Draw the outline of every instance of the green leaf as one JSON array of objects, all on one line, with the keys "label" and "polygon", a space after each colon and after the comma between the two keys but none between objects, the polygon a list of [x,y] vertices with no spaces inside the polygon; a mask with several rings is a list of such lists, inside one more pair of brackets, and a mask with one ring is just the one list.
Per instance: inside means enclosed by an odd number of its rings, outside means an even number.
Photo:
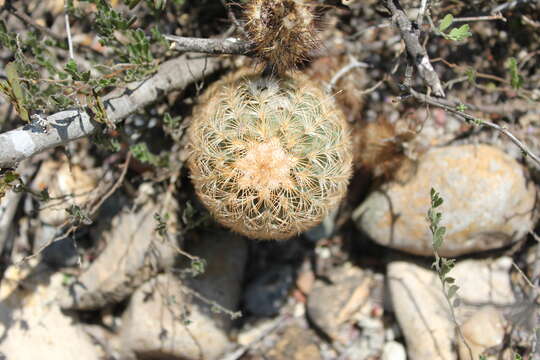
[{"label": "green leaf", "polygon": [[23,121],[30,122],[29,114],[25,107],[25,98],[22,86],[21,86],[17,69],[17,65],[13,62],[11,62],[6,65],[5,69],[6,75],[8,80],[7,83],[3,82],[0,86],[2,92],[8,96],[15,107],[17,112]]},{"label": "green leaf", "polygon": [[513,57],[512,57],[507,60],[506,66],[509,70],[511,79],[511,84],[512,88],[517,89],[521,88],[523,84],[523,78],[519,73],[518,65],[517,60]]},{"label": "green leaf", "polygon": [[452,29],[448,35],[447,33],[447,37],[451,40],[456,41],[461,41],[466,39],[471,36],[472,36],[472,33],[468,30],[470,30],[469,24],[465,24],[461,26],[462,27]]},{"label": "green leaf", "polygon": [[453,20],[453,15],[451,14],[447,14],[440,23],[439,26],[439,31],[443,32],[452,24]]},{"label": "green leaf", "polygon": [[459,288],[457,285],[452,285],[448,290],[448,295],[447,293],[448,298],[452,298],[457,292]]},{"label": "green leaf", "polygon": [[435,232],[433,238],[433,246],[435,250],[437,250],[441,247],[443,243],[443,239],[446,229],[445,227],[439,227]]}]

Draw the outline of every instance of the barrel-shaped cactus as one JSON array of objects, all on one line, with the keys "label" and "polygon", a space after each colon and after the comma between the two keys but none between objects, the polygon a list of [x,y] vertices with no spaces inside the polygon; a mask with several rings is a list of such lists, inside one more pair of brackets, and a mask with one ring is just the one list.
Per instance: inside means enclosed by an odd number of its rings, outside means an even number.
[{"label": "barrel-shaped cactus", "polygon": [[213,84],[201,97],[200,104],[195,110],[192,123],[189,130],[190,150],[189,166],[196,193],[218,222],[241,234],[254,238],[265,239],[284,239],[289,238],[317,224],[335,207],[345,194],[351,171],[352,160],[348,130],[342,114],[333,104],[333,99],[322,92],[316,85],[301,74],[286,74],[280,78],[262,77],[249,70],[243,70],[225,77]]},{"label": "barrel-shaped cactus", "polygon": [[316,19],[314,12],[315,2],[307,0],[249,0],[245,7],[244,14],[246,22],[245,29],[249,36],[248,40],[255,44],[254,50],[256,55],[266,63],[271,69],[280,74],[292,69],[301,62],[309,58],[309,53],[320,45],[315,24]]}]

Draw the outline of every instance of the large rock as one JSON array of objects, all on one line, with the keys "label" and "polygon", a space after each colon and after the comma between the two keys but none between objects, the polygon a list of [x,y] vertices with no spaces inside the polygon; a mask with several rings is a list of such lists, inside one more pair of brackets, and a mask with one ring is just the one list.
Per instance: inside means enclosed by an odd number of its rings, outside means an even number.
[{"label": "large rock", "polygon": [[95,360],[102,359],[104,355],[98,347],[93,344],[92,340],[74,320],[63,313],[55,300],[58,291],[62,286],[64,275],[59,273],[54,274],[44,266],[32,267],[29,271],[13,266],[7,270],[0,286],[0,358],[14,360],[43,359],[68,360],[76,359],[83,360]]},{"label": "large rock", "polygon": [[[393,261],[388,266],[389,290],[395,313],[406,340],[409,358],[417,360],[456,360],[456,349],[458,336],[437,273],[430,269],[413,263],[402,261]],[[480,325],[485,336],[479,336],[470,323],[479,318],[478,307],[485,304],[507,308],[516,302],[511,287],[509,272],[512,262],[511,258],[504,257],[497,260],[470,260],[458,262],[449,275],[454,278],[460,288],[457,293],[462,305],[454,309],[459,324],[466,324],[461,330],[466,330],[467,341],[477,345],[473,350],[476,354],[479,348],[488,344],[494,344],[502,339],[500,331],[500,321],[482,322]]]},{"label": "large rock", "polygon": [[464,145],[433,149],[420,159],[415,174],[405,182],[396,181],[385,184],[379,189],[370,194],[363,204],[354,212],[353,218],[359,228],[380,244],[415,254],[424,255],[432,255],[432,238],[426,219],[426,214],[430,205],[430,188],[439,191],[445,203],[439,208],[443,215],[442,224],[447,230],[443,245],[438,252],[443,256],[453,256],[502,247],[522,238],[534,224],[535,216],[536,190],[534,184],[528,180],[523,167],[514,160],[496,148],[484,145]]},{"label": "large rock", "polygon": [[231,326],[231,317],[221,311],[214,311],[221,308],[235,310],[238,304],[247,252],[246,240],[227,232],[207,232],[194,242],[194,248],[188,249],[190,253],[206,260],[207,265],[204,273],[194,278],[183,279],[181,275],[166,273],[152,279],[141,286],[133,295],[127,310],[124,314],[120,334],[122,343],[127,353],[135,353],[138,359],[175,359],[182,360],[201,359],[210,360],[219,358],[231,345],[226,334]]},{"label": "large rock", "polygon": [[153,216],[160,211],[160,205],[156,202],[143,190],[132,208],[123,210],[115,216],[111,223],[111,228],[103,233],[103,240],[107,244],[105,249],[93,263],[67,288],[63,290],[59,297],[63,308],[86,310],[101,308],[108,304],[120,302],[133,293],[137,287],[164,269],[173,265],[177,254],[175,248],[177,244],[177,239],[174,232],[175,219],[174,215],[175,207],[171,201],[171,218],[167,225],[169,239],[162,239],[156,231],[157,222]]}]

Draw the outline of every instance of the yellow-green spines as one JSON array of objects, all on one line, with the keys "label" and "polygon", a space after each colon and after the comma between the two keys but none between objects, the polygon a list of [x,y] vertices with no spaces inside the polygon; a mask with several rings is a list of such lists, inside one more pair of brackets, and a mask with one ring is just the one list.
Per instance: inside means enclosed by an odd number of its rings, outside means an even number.
[{"label": "yellow-green spines", "polygon": [[307,59],[311,50],[317,48],[319,44],[313,11],[314,4],[307,0],[251,0],[245,7],[244,16],[246,20],[245,29],[249,35],[249,39],[255,46],[254,50],[258,57],[265,61],[269,67],[277,73],[281,74],[296,67],[298,63]]},{"label": "yellow-green spines", "polygon": [[348,130],[342,114],[333,104],[333,99],[327,96],[312,82],[301,74],[285,75],[279,78],[264,78],[247,69],[217,80],[202,96],[201,103],[196,109],[189,133],[191,152],[189,162],[193,183],[200,199],[219,222],[237,232],[252,238],[267,239],[286,239],[310,228],[318,223],[335,207],[345,194],[351,171],[351,150]]}]

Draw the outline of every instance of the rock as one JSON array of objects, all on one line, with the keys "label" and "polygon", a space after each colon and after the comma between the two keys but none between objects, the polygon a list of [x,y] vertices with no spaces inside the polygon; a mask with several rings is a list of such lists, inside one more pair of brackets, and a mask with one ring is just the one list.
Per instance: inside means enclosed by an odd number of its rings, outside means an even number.
[{"label": "rock", "polygon": [[227,336],[232,321],[229,315],[214,310],[220,307],[234,311],[238,304],[247,252],[246,241],[230,232],[206,232],[193,242],[194,248],[187,250],[192,254],[206,260],[207,265],[204,273],[194,278],[183,279],[179,276],[168,273],[160,275],[143,284],[133,295],[126,311],[123,316],[120,334],[124,349],[128,353],[135,353],[138,359],[176,359],[180,360],[203,359],[207,360],[218,359],[231,345]]},{"label": "rock", "polygon": [[335,222],[338,211],[338,209],[333,209],[325,218],[320,224],[306,231],[304,234],[310,241],[315,242],[322,239],[329,238],[334,233],[335,227]]},{"label": "rock", "polygon": [[[489,306],[483,308],[472,315],[461,327],[462,332],[465,339],[470,348],[473,355],[473,359],[479,359],[483,352],[491,347],[503,344],[505,332],[505,322],[501,313],[495,307]],[[469,350],[463,341],[459,339],[459,349],[460,359],[468,359],[470,356]]]},{"label": "rock", "polygon": [[404,346],[401,343],[394,341],[390,341],[386,343],[385,342],[383,349],[381,357],[381,360],[407,360],[406,353]]},{"label": "rock", "polygon": [[[457,336],[447,303],[442,290],[438,276],[433,270],[416,264],[403,261],[391,261],[388,266],[387,272],[389,281],[389,288],[395,313],[406,340],[409,358],[417,360],[439,359],[444,360],[456,359],[456,355],[453,350]],[[460,288],[457,293],[457,297],[461,300],[461,305],[454,309],[459,324],[464,324],[476,310],[478,305],[489,303],[497,306],[508,306],[514,304],[515,300],[510,284],[509,269],[511,258],[503,257],[495,261],[485,260],[473,260],[459,261],[448,276],[452,277]]]},{"label": "rock", "polygon": [[432,149],[419,161],[416,173],[406,182],[395,181],[385,184],[379,189],[371,193],[361,206],[354,211],[353,218],[359,228],[379,244],[419,255],[432,255],[432,238],[426,219],[426,214],[430,204],[430,189],[435,188],[445,201],[439,209],[442,213],[442,224],[447,230],[443,245],[439,250],[440,256],[453,256],[502,247],[522,238],[534,224],[536,193],[534,184],[528,181],[523,167],[507,155],[496,148],[485,145],[465,145]]},{"label": "rock", "polygon": [[68,162],[59,162],[51,160],[46,160],[41,166],[32,184],[32,190],[39,192],[47,188],[48,193],[51,198],[56,198],[40,204],[39,216],[40,220],[47,224],[58,226],[68,219],[69,214],[66,211],[72,204],[81,207],[89,201],[93,195],[93,191],[97,186],[96,178],[92,172],[83,170],[80,166],[76,165],[70,166]]},{"label": "rock", "polygon": [[[167,242],[177,242],[173,233],[168,240],[161,239],[156,231],[157,222],[154,218],[154,214],[160,212],[160,205],[142,194],[137,201],[145,203],[130,210],[125,210],[116,215],[111,224],[111,229],[103,234],[107,246],[99,256],[81,276],[60,295],[61,303],[63,308],[87,310],[99,308],[111,303],[116,303],[126,298],[141,284],[160,271],[173,265],[176,254],[177,254],[173,246],[178,246]],[[174,221],[167,224],[172,228]],[[141,197],[146,198],[143,202]]]},{"label": "rock", "polygon": [[286,301],[289,290],[293,283],[293,268],[289,265],[275,265],[270,268],[252,281],[247,287],[244,296],[244,301],[246,309],[253,315],[270,317],[278,314],[280,309]]},{"label": "rock", "polygon": [[34,248],[33,253],[37,253],[41,250],[42,261],[52,268],[59,268],[71,266],[75,266],[77,264],[79,256],[77,249],[76,238],[79,237],[75,234],[66,238],[54,241],[52,240],[58,235],[58,231],[57,227],[46,224],[44,224],[36,229],[34,240]]},{"label": "rock", "polygon": [[368,303],[371,290],[376,286],[377,281],[373,276],[368,274],[357,267],[349,266],[344,266],[334,270],[329,276],[331,282],[320,280],[316,280],[313,288],[309,294],[307,304],[307,312],[309,317],[318,328],[331,338],[346,344],[352,342],[350,327],[354,327],[355,316],[363,306]]},{"label": "rock", "polygon": [[295,324],[286,329],[275,346],[266,354],[265,358],[272,360],[322,360],[316,340],[316,335],[310,330],[301,328]]},{"label": "rock", "polygon": [[15,360],[40,359],[70,360],[74,359],[87,360],[95,360],[102,359],[104,355],[93,343],[90,337],[68,316],[62,313],[55,299],[57,292],[62,286],[64,275],[59,273],[52,273],[45,265],[23,270],[14,266],[7,269],[0,287],[0,358]]}]

